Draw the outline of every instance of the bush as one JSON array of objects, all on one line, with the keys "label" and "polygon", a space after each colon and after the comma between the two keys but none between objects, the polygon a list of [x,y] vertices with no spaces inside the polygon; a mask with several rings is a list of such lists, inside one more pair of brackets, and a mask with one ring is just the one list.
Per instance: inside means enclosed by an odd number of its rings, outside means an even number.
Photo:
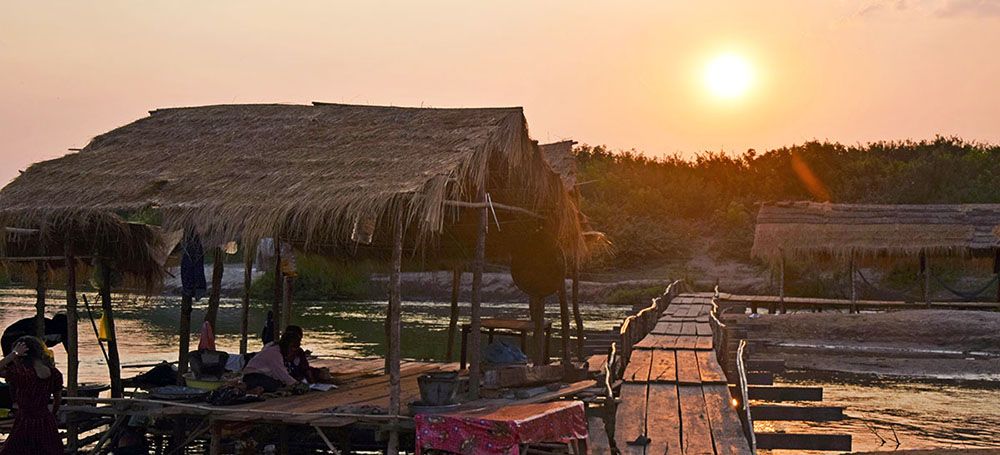
[{"label": "bush", "polygon": [[[346,263],[314,255],[297,255],[296,260],[298,275],[294,282],[294,293],[296,300],[346,300],[365,299],[370,296],[369,276],[373,268],[370,263],[360,262]],[[275,278],[273,272],[269,272],[252,282],[251,292],[252,298],[264,300],[273,298]]]}]

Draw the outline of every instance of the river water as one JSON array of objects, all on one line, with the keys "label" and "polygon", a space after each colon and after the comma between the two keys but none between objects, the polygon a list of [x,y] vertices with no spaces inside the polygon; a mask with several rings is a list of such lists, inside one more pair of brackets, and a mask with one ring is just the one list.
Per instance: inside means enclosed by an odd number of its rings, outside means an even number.
[{"label": "river water", "polygon": [[[899,439],[899,449],[936,448],[1000,448],[1000,382],[930,382],[918,380],[883,379],[861,375],[834,375],[809,372],[776,377],[776,383],[824,387],[824,405],[843,406],[848,419],[837,422],[810,423],[788,422],[757,422],[757,431],[779,431],[853,434],[854,450],[892,450]],[[303,346],[320,356],[341,356],[364,357],[384,355],[383,329],[386,306],[385,302],[296,302],[292,322],[303,327],[306,333]],[[143,297],[116,294],[116,319],[120,353],[126,378],[145,370],[128,366],[177,359],[179,299],[171,297]],[[402,323],[402,354],[404,358],[438,360],[445,357],[449,304],[445,302],[403,302]],[[107,382],[107,368],[81,298],[80,307],[80,382]],[[239,352],[240,300],[223,298],[218,319],[217,347],[228,352]],[[0,323],[3,327],[34,314],[34,292],[29,290],[1,289],[0,294]],[[588,329],[610,329],[621,322],[629,308],[619,306],[586,305],[581,309]],[[527,313],[527,303],[488,303],[483,306],[484,317],[524,318]],[[253,302],[250,317],[250,350],[260,348],[259,334],[270,302]],[[191,346],[197,346],[198,332],[206,304],[204,299],[195,305]],[[49,295],[49,316],[63,307],[64,296],[56,290]],[[59,346],[55,350],[58,368],[65,372],[65,351]],[[100,317],[95,293],[87,293],[95,318]],[[558,326],[558,305],[548,305],[548,316]],[[462,316],[467,319],[468,306],[462,305]]]}]

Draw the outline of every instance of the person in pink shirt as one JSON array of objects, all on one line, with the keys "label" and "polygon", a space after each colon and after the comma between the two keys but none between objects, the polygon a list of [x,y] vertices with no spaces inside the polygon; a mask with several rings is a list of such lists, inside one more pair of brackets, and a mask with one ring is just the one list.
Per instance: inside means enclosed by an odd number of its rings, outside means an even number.
[{"label": "person in pink shirt", "polygon": [[298,384],[299,382],[289,374],[285,364],[286,360],[290,359],[301,346],[301,334],[291,331],[285,331],[277,343],[271,343],[267,345],[249,361],[243,371],[243,381],[249,390],[259,387],[265,392],[274,392],[280,389]]}]

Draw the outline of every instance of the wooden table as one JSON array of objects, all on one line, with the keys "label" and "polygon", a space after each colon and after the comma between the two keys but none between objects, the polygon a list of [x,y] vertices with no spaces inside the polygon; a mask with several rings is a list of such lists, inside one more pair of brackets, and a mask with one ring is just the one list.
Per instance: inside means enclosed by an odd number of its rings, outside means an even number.
[{"label": "wooden table", "polygon": [[[517,333],[519,337],[521,350],[526,353],[527,338],[527,334],[533,332],[534,328],[531,321],[518,320],[514,319],[490,318],[481,319],[481,332],[486,331],[489,343],[493,342],[496,331],[498,330]],[[468,336],[471,331],[471,324],[463,324],[461,330],[462,336],[461,340],[460,363],[460,369],[465,370],[467,362],[467,350]],[[548,363],[551,338],[552,325],[551,321],[546,321],[544,326],[545,334],[544,359]]]}]

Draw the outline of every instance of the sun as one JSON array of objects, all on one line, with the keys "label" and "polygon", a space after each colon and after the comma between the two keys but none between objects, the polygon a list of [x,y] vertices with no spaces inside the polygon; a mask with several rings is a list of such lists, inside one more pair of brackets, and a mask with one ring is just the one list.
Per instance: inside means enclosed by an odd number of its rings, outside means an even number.
[{"label": "sun", "polygon": [[717,97],[731,99],[743,96],[753,83],[753,71],[747,60],[735,54],[724,54],[716,57],[710,61],[706,67],[704,75],[704,82],[709,91]]}]

